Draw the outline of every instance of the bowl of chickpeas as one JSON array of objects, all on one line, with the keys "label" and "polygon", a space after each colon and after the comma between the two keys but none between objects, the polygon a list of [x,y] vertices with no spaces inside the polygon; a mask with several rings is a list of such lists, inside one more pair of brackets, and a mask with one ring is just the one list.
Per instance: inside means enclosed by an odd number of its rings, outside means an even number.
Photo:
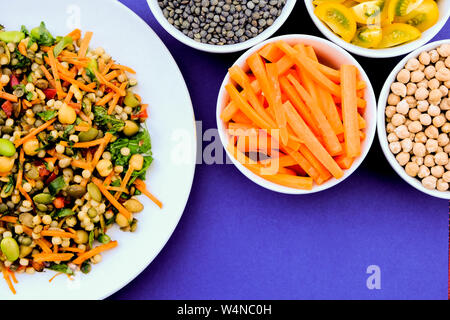
[{"label": "bowl of chickpeas", "polygon": [[396,66],[387,79],[380,94],[378,105],[378,135],[382,149],[387,159],[393,168],[404,180],[417,189],[432,196],[445,199],[450,199],[450,104],[449,92],[450,86],[450,40],[443,40],[428,44],[416,50],[407,56]]}]

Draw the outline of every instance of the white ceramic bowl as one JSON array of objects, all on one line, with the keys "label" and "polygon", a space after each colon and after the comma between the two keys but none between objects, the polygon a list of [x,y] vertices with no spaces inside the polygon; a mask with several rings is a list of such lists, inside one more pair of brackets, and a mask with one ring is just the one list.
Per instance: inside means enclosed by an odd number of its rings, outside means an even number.
[{"label": "white ceramic bowl", "polygon": [[203,51],[215,53],[226,53],[242,51],[251,47],[268,38],[272,35],[283,25],[295,6],[296,0],[287,0],[285,6],[284,6],[280,15],[271,26],[267,28],[261,33],[255,37],[241,43],[229,45],[215,45],[198,42],[185,35],[174,26],[170,24],[163,14],[157,0],[147,0],[149,7],[156,19],[163,28],[176,39],[188,46]]},{"label": "white ceramic bowl", "polygon": [[414,41],[396,47],[384,49],[369,49],[360,47],[347,42],[343,40],[328,28],[314,13],[314,7],[311,0],[305,0],[305,4],[310,15],[317,28],[329,39],[352,53],[362,56],[374,58],[382,58],[398,56],[406,54],[422,46],[431,40],[444,26],[450,15],[450,0],[438,0],[437,4],[439,5],[440,16],[438,22],[433,26],[424,32],[422,34],[420,38]]},{"label": "white ceramic bowl", "polygon": [[248,178],[259,185],[270,190],[282,193],[291,194],[308,194],[324,190],[333,187],[347,178],[360,166],[367,154],[372,144],[376,129],[376,102],[374,93],[369,78],[360,65],[349,53],[333,43],[327,40],[318,37],[306,35],[285,35],[270,39],[248,50],[234,63],[242,67],[245,71],[249,70],[245,60],[252,54],[268,43],[283,40],[290,44],[301,43],[313,46],[321,62],[333,67],[338,67],[343,64],[354,64],[358,69],[362,78],[367,84],[364,97],[367,102],[366,112],[364,116],[367,122],[366,133],[366,138],[362,144],[362,152],[360,156],[356,158],[351,168],[344,171],[344,175],[340,180],[333,178],[320,185],[314,184],[312,190],[301,190],[283,186],[273,183],[260,177],[252,172],[235,159],[233,155],[229,153],[226,147],[228,145],[229,137],[223,122],[220,118],[222,110],[230,99],[224,87],[230,80],[228,73],[224,79],[219,92],[217,103],[216,118],[219,134],[228,156],[236,167]]},{"label": "white ceramic bowl", "polygon": [[421,52],[431,50],[438,47],[444,43],[450,43],[450,40],[443,40],[441,41],[433,42],[419,48],[405,57],[405,58],[401,60],[388,77],[382,89],[379,97],[378,106],[377,122],[378,128],[378,137],[384,154],[392,167],[405,181],[418,190],[435,197],[450,200],[450,191],[442,192],[442,191],[426,189],[419,180],[408,175],[403,167],[399,164],[390,150],[387,138],[386,127],[385,111],[387,104],[387,99],[390,92],[390,86],[396,79],[398,73],[410,58],[418,57]]}]

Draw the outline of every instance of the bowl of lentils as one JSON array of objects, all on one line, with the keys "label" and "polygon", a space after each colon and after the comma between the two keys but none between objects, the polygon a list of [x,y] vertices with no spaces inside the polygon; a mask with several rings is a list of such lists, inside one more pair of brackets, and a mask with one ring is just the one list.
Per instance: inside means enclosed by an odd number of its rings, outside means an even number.
[{"label": "bowl of lentils", "polygon": [[381,92],[378,105],[378,134],[381,146],[386,157],[393,168],[405,181],[420,191],[439,198],[450,199],[450,141],[449,137],[450,129],[450,100],[449,96],[450,82],[450,40],[443,40],[428,44],[416,50],[404,58],[396,67],[389,76]]},{"label": "bowl of lentils", "polygon": [[297,0],[146,0],[153,14],[161,26],[176,39],[189,46],[199,50],[215,53],[227,53],[245,50],[268,38],[279,29],[289,16]]}]

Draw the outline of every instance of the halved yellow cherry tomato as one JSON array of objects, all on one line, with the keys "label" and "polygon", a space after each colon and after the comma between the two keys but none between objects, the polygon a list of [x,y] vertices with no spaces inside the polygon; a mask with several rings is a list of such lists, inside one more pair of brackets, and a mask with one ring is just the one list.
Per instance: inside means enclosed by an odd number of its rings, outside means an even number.
[{"label": "halved yellow cherry tomato", "polygon": [[356,30],[356,21],[353,12],[348,8],[341,4],[336,3],[332,3],[326,2],[316,7],[314,12],[318,18],[324,22],[331,30],[348,42],[352,40],[355,34]]},{"label": "halved yellow cherry tomato", "polygon": [[382,39],[379,44],[377,48],[387,48],[399,45],[411,41],[415,40],[421,36],[421,32],[416,28],[410,25],[402,23],[395,23],[382,28]]},{"label": "halved yellow cherry tomato", "polygon": [[358,29],[355,36],[352,41],[352,44],[362,47],[367,48],[374,48],[378,46],[382,39],[382,30],[380,26],[374,25],[368,25],[370,26],[365,26]]},{"label": "halved yellow cherry tomato", "polygon": [[390,0],[389,5],[388,12],[388,16],[389,22],[392,22],[396,16],[404,16],[419,7],[423,0]]},{"label": "halved yellow cherry tomato", "polygon": [[379,24],[381,21],[381,15],[384,5],[384,0],[376,0],[370,1],[363,2],[351,8],[355,16],[357,23],[364,24]]},{"label": "halved yellow cherry tomato", "polygon": [[439,9],[435,1],[431,0],[424,0],[420,6],[408,14],[402,17],[398,17],[394,20],[395,22],[406,23],[415,27],[423,32],[435,24],[436,24],[439,18]]}]

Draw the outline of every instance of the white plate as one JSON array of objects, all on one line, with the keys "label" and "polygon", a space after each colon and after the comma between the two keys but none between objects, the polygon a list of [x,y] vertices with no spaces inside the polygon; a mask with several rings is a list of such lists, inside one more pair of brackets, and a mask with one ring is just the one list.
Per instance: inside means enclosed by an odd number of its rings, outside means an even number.
[{"label": "white plate", "polygon": [[92,270],[87,276],[79,272],[73,281],[64,276],[56,277],[52,283],[47,282],[56,272],[48,271],[35,275],[18,274],[17,295],[12,295],[4,281],[0,281],[0,299],[99,299],[107,297],[122,288],[147,267],[165,245],[175,228],[183,212],[191,189],[195,166],[196,142],[195,123],[192,105],[186,85],[178,68],[170,53],[149,26],[130,10],[117,1],[103,0],[76,0],[70,2],[49,0],[16,0],[3,7],[0,13],[0,21],[9,30],[17,30],[23,23],[30,29],[44,21],[53,35],[65,35],[75,27],[80,27],[83,32],[89,30],[94,32],[92,47],[102,46],[119,63],[130,66],[137,71],[138,87],[137,91],[145,102],[149,103],[149,118],[147,124],[152,140],[152,149],[155,159],[147,175],[147,184],[151,192],[158,196],[164,204],[163,210],[159,209],[145,197],[140,198],[145,206],[145,211],[135,215],[139,221],[136,233],[126,233],[116,229],[111,230],[108,234],[119,243],[118,247],[103,254],[102,263],[92,266]]}]

